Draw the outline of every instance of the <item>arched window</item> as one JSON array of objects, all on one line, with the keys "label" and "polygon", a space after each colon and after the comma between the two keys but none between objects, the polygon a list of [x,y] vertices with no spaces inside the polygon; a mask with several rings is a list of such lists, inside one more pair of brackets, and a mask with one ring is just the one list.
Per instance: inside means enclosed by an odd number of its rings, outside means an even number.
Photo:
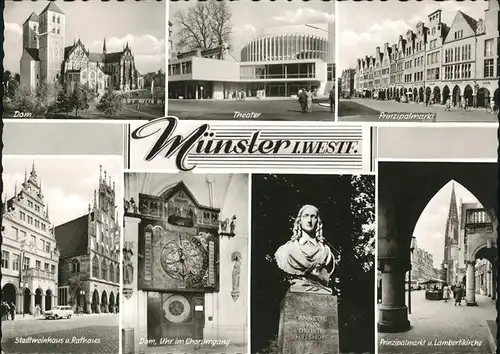
[{"label": "arched window", "polygon": [[115,275],[113,263],[111,263],[110,266],[110,271],[109,273],[110,277],[109,277],[111,282],[115,282]]},{"label": "arched window", "polygon": [[80,271],[80,263],[77,259],[73,259],[71,263],[71,272],[74,273],[79,273]]},{"label": "arched window", "polygon": [[99,263],[97,257],[98,256],[94,256],[92,263],[92,276],[98,278],[99,276]]},{"label": "arched window", "polygon": [[121,282],[120,281],[120,267],[117,265],[115,269],[116,274],[115,277],[117,283]]},{"label": "arched window", "polygon": [[101,278],[105,280],[107,280],[108,266],[104,258],[101,264]]}]

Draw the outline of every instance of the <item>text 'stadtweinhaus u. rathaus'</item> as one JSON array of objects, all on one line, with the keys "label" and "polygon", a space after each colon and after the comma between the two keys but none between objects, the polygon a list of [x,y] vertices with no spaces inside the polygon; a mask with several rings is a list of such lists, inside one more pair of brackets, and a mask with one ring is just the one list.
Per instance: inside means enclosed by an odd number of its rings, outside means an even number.
[{"label": "text 'stadtweinhaus u. rathaus'", "polygon": [[52,226],[49,216],[49,207],[42,190],[42,183],[39,179],[33,162],[31,173],[25,173],[25,177],[20,189],[15,185],[14,196],[4,199],[2,214],[2,301],[15,305],[17,314],[34,314],[36,305],[43,311],[47,311],[58,305],[72,306],[75,311],[79,309],[86,313],[100,313],[119,312],[119,230],[116,212],[114,183],[101,176],[98,189],[95,193],[93,203],[89,205],[89,212],[83,216],[56,227]]},{"label": "text 'stadtweinhaus u. rathaus'", "polygon": [[66,15],[53,1],[38,15],[33,12],[23,24],[23,53],[20,61],[21,85],[35,89],[43,83],[51,83],[55,82],[73,84],[77,83],[88,85],[95,90],[98,94],[102,94],[109,87],[115,90],[124,91],[139,89],[143,87],[143,78],[136,69],[134,56],[128,43],[120,52],[107,53],[105,39],[101,53],[90,52],[80,40],[74,40],[72,45],[66,46],[65,28],[66,22]]}]

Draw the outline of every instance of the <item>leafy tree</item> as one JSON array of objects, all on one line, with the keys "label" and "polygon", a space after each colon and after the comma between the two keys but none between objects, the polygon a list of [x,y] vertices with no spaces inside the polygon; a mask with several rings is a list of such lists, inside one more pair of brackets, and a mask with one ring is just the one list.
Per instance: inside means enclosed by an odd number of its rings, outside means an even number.
[{"label": "leafy tree", "polygon": [[20,82],[20,74],[16,73],[14,76],[14,80],[17,81],[18,85]]},{"label": "leafy tree", "polygon": [[28,87],[21,87],[16,90],[14,94],[10,103],[10,107],[13,111],[28,112],[33,112],[35,105],[36,100],[30,88]]},{"label": "leafy tree", "polygon": [[97,109],[102,112],[109,116],[117,116],[122,109],[122,100],[121,96],[112,91],[111,87],[106,92],[101,98],[97,106]]},{"label": "leafy tree", "polygon": [[220,1],[211,0],[204,2],[198,2],[186,11],[179,11],[174,14],[174,21],[179,28],[178,37],[181,39],[176,43],[176,47],[180,50],[185,50],[189,51],[198,49],[202,50],[211,49],[225,42],[229,43],[232,31],[231,18],[231,13],[226,2]]},{"label": "leafy tree", "polygon": [[70,90],[67,84],[64,84],[60,89],[57,94],[57,97],[55,102],[53,106],[53,111],[56,113],[66,113],[67,117],[69,113],[73,111],[72,100],[71,102],[72,95]]},{"label": "leafy tree", "polygon": [[[285,279],[285,275],[277,266],[274,260],[274,253],[280,245],[289,240],[294,219],[301,206],[305,204],[313,204],[319,209],[326,241],[333,247],[339,260],[331,284],[332,291],[338,296],[340,344],[340,352],[374,352],[374,248],[374,176],[270,175],[254,175],[252,183],[252,215],[254,215],[252,222],[252,301],[251,308],[257,310],[252,312],[252,346],[258,353],[276,353],[276,336],[279,325],[280,303],[289,285]],[[265,287],[261,282],[265,278]]]},{"label": "leafy tree", "polygon": [[6,92],[6,96],[12,98],[19,87],[19,82],[13,79],[10,79],[7,83]]},{"label": "leafy tree", "polygon": [[88,108],[88,104],[86,94],[84,94],[82,86],[78,84],[76,84],[72,91],[70,99],[70,104],[75,112],[75,116],[77,119],[78,115],[78,112],[83,109],[87,109]]}]

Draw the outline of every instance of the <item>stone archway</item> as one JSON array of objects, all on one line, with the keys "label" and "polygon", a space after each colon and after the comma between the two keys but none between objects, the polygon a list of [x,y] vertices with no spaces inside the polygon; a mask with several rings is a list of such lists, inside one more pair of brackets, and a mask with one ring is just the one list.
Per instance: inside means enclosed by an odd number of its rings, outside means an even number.
[{"label": "stone archway", "polygon": [[489,90],[486,88],[483,87],[479,89],[477,93],[477,103],[478,107],[486,107],[490,105],[490,99],[491,95]]},{"label": "stone archway", "polygon": [[35,292],[35,301],[34,305],[35,307],[38,306],[41,308],[39,309],[43,309],[42,304],[42,300],[43,290],[39,288],[37,288]]},{"label": "stone archway", "polygon": [[47,289],[45,293],[45,306],[44,310],[47,311],[52,309],[53,297],[52,290],[48,289]]},{"label": "stone archway", "polygon": [[108,311],[108,300],[106,291],[103,291],[101,295],[101,312],[107,313]]},{"label": "stone archway", "polygon": [[473,98],[473,90],[471,86],[470,85],[466,85],[463,95],[466,101],[467,105],[471,107],[474,105]]},{"label": "stone archway", "polygon": [[17,291],[17,289],[15,285],[11,283],[7,283],[3,286],[2,291],[2,301],[6,301],[9,305],[13,302],[17,309],[18,306],[16,297]]},{"label": "stone archway", "polygon": [[32,300],[32,294],[30,289],[29,288],[25,288],[23,291],[23,308],[22,313],[25,314],[31,314],[31,309],[32,303],[31,298]]},{"label": "stone archway", "polygon": [[441,103],[441,92],[439,87],[437,86],[435,86],[433,90],[434,102],[438,104]]},{"label": "stone archway", "polygon": [[418,97],[418,101],[421,102],[425,102],[424,95],[424,89],[425,88],[421,87],[419,89]]},{"label": "stone archway", "polygon": [[431,104],[431,99],[432,91],[430,87],[427,87],[425,90],[425,100],[426,102],[430,102]]},{"label": "stone archway", "polygon": [[119,313],[120,307],[120,295],[121,294],[117,293],[116,298],[116,313]]},{"label": "stone archway", "polygon": [[91,312],[94,313],[100,313],[100,300],[98,291],[95,289],[92,296],[92,303]]},{"label": "stone archway", "polygon": [[452,92],[452,99],[453,105],[457,105],[460,103],[461,97],[461,91],[459,86],[457,85],[455,85]]},{"label": "stone archway", "polygon": [[[490,192],[497,187],[497,163],[408,162],[379,162],[378,167],[378,259],[382,282],[381,292],[382,296],[382,302],[379,308],[378,324],[379,332],[403,332],[410,329],[410,323],[408,319],[408,309],[405,302],[405,276],[410,266],[410,245],[415,226],[423,210],[438,190],[452,179],[463,186],[473,194],[488,213],[494,218],[498,209],[497,196]],[[408,184],[400,181],[419,181],[408,188]],[[494,226],[497,220],[492,220]]]},{"label": "stone archway", "polygon": [[416,102],[416,101],[418,97],[418,92],[417,88],[413,88],[412,95],[412,101],[415,102]]},{"label": "stone archway", "polygon": [[110,292],[109,299],[109,312],[111,313],[115,313],[115,302],[114,293],[112,292]]},{"label": "stone archway", "polygon": [[442,103],[443,105],[447,103],[446,102],[450,97],[450,90],[448,86],[446,84],[443,89],[442,100],[443,98]]}]

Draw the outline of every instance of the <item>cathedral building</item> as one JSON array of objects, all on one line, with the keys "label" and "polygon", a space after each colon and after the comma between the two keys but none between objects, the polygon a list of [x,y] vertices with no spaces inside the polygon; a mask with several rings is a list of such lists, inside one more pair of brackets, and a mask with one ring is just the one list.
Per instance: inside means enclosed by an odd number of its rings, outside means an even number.
[{"label": "cathedral building", "polygon": [[42,191],[42,184],[39,180],[33,163],[30,175],[26,170],[24,180],[19,191],[16,182],[14,195],[2,204],[2,257],[1,261],[2,273],[1,283],[2,287],[2,301],[6,301],[10,304],[15,303],[17,314],[34,314],[34,306],[39,306],[41,310],[49,310],[58,304],[57,292],[59,252],[49,216],[49,208]]},{"label": "cathedral building", "polygon": [[100,95],[109,87],[114,90],[125,91],[140,89],[141,84],[140,75],[136,69],[134,56],[128,43],[121,51],[108,53],[106,49],[106,40],[104,39],[103,48],[101,53],[90,52],[79,39],[70,46],[66,46],[65,30],[66,16],[54,2],[50,2],[39,15],[32,13],[23,25],[23,53],[20,61],[21,85],[35,89],[43,83],[59,82],[60,83],[88,85]]},{"label": "cathedral building", "polygon": [[55,235],[60,247],[59,286],[59,304],[72,306],[75,310],[80,309],[86,313],[113,313],[119,311],[119,284],[120,278],[119,255],[119,225],[116,207],[116,197],[115,184],[104,170],[104,178],[101,170],[98,189],[94,191],[94,201],[89,205],[87,214],[58,226],[55,229]]}]

